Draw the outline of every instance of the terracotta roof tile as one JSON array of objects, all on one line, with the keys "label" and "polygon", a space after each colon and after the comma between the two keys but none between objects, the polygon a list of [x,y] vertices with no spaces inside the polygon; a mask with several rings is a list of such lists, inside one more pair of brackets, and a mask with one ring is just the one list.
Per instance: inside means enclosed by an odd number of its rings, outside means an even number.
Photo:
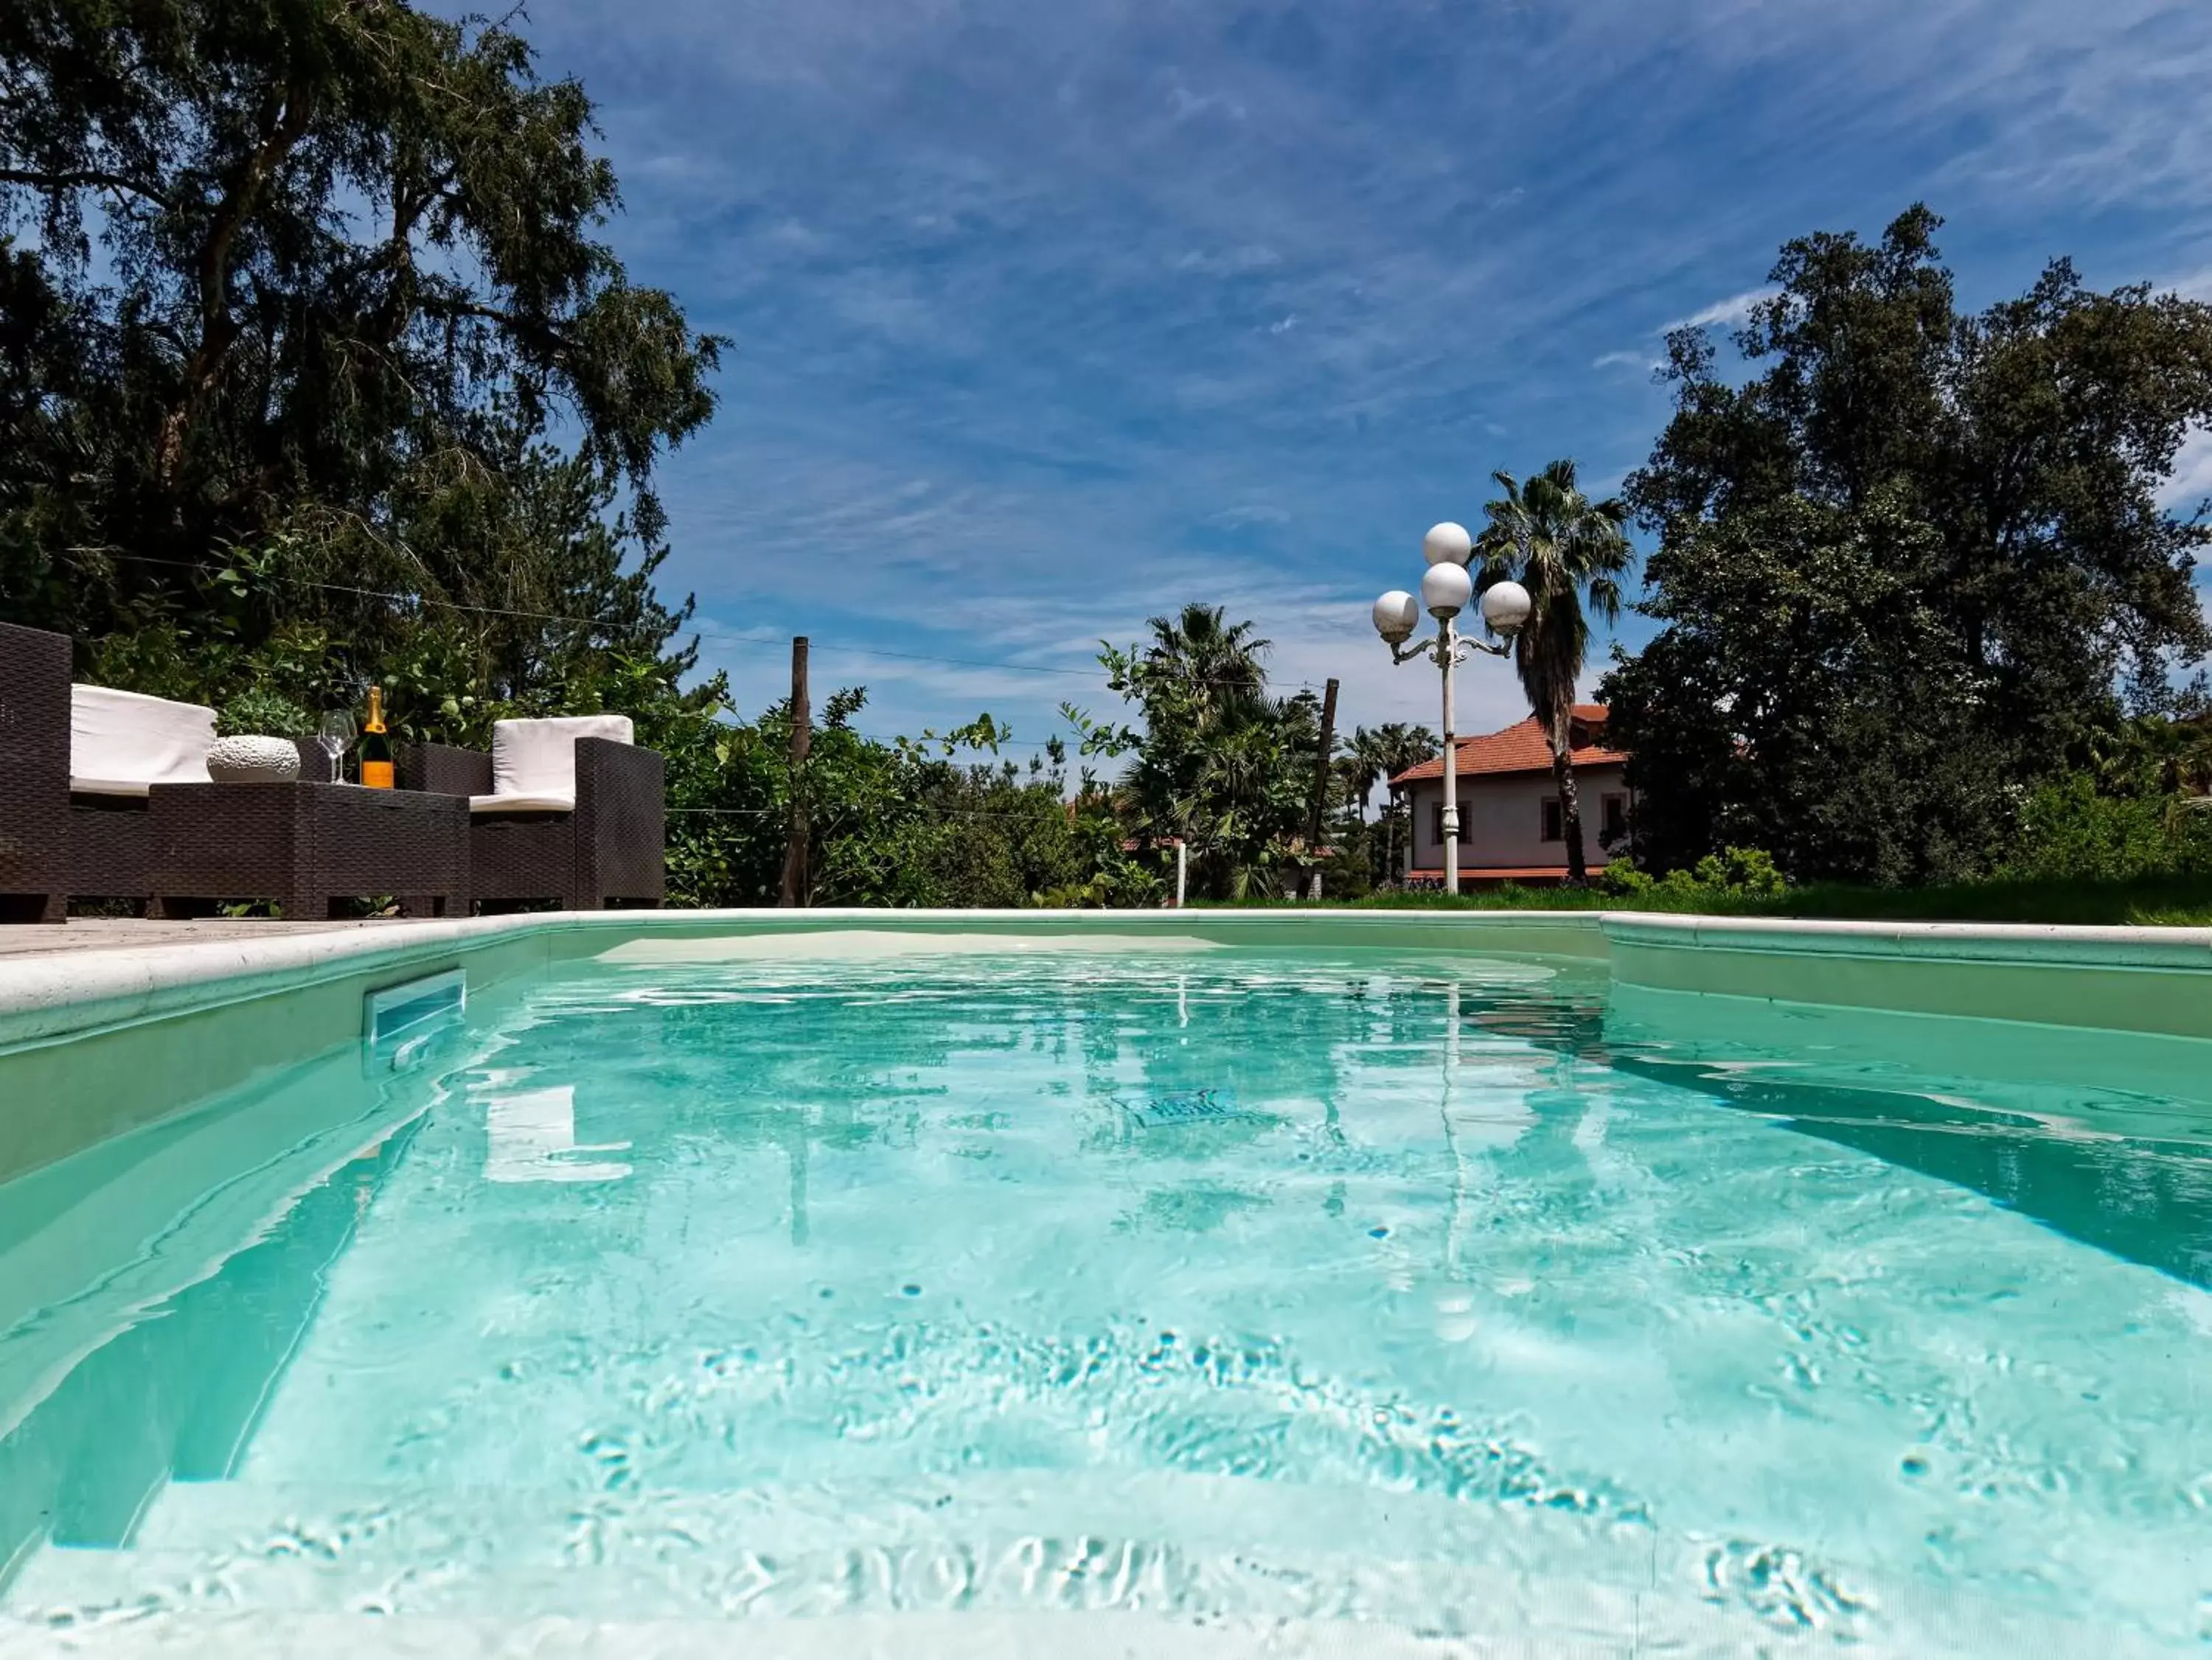
[{"label": "terracotta roof tile", "polygon": [[[1459,739],[1457,765],[1460,777],[1550,772],[1551,753],[1540,725],[1534,716],[1495,733]],[[1578,745],[1571,752],[1572,764],[1578,768],[1626,761],[1626,754],[1595,742]],[[1414,782],[1442,777],[1443,761],[1440,756],[1404,771],[1389,780],[1394,790]],[[1577,726],[1601,730],[1608,715],[1605,706],[1577,704],[1572,715]]]}]

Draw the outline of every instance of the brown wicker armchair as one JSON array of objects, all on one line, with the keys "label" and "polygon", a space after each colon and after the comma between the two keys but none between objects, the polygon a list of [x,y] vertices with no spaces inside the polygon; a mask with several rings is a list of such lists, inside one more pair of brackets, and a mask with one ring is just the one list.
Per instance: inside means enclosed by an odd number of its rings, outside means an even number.
[{"label": "brown wicker armchair", "polygon": [[[408,745],[400,754],[402,788],[471,798],[470,836],[471,885],[475,900],[487,909],[550,900],[570,910],[659,906],[665,895],[665,762],[659,754],[606,737],[584,736],[573,740],[572,788],[542,796],[509,788],[514,779],[495,776],[494,754],[434,744]],[[500,723],[500,727],[555,727],[552,722]]]},{"label": "brown wicker armchair", "polygon": [[70,888],[70,640],[68,636],[0,623],[0,922],[64,922]]},{"label": "brown wicker armchair", "polygon": [[159,784],[210,782],[206,762],[217,728],[213,708],[81,682],[70,687],[70,895],[74,899],[122,900],[143,910],[153,894],[155,857],[149,791]]}]

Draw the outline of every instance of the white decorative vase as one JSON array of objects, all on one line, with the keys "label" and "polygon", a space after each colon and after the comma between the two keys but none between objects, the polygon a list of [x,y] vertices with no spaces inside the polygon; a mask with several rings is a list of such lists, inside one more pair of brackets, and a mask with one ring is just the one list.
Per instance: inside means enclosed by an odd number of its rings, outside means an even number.
[{"label": "white decorative vase", "polygon": [[207,754],[207,767],[210,778],[217,783],[296,781],[301,771],[298,746],[290,739],[264,736],[235,736],[217,739]]}]

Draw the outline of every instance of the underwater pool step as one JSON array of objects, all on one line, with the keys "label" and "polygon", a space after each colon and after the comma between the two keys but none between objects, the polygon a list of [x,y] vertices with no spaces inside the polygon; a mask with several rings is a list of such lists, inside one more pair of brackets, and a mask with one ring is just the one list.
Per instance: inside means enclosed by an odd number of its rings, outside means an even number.
[{"label": "underwater pool step", "polygon": [[[1065,1471],[927,1481],[851,1481],[731,1493],[348,1490],[234,1481],[175,1484],[157,1500],[124,1551],[46,1550],[27,1564],[0,1607],[9,1614],[76,1621],[246,1608],[450,1617],[765,1620],[966,1610],[1118,1614],[1167,1610],[1185,1617],[1285,1621],[1346,1615],[1434,1627],[1437,1609],[1455,1609],[1448,1630],[1510,1630],[1535,1621],[1584,1640],[1650,1627],[1650,1530],[1370,1489],[1311,1489],[1248,1478],[1166,1475],[1158,1472]],[[1748,1609],[1703,1605],[1692,1594],[1670,1616],[1674,1627],[1717,1639],[1770,1630]]]},{"label": "underwater pool step", "polygon": [[[319,1660],[1030,1660],[1045,1654],[1055,1660],[1464,1660],[1470,1651],[1463,1641],[1334,1621],[1206,1624],[1146,1615],[899,1615],[757,1623],[738,1633],[725,1621],[512,1620],[228,1614],[134,1621],[70,1632],[65,1651],[98,1660],[293,1660],[306,1655]],[[51,1627],[0,1617],[0,1660],[52,1660],[58,1639]],[[1591,1660],[1632,1652],[1630,1644],[1578,1643],[1568,1652]],[[1507,1652],[1528,1652],[1518,1641]]]},{"label": "underwater pool step", "polygon": [[369,1543],[420,1554],[495,1543],[499,1559],[559,1560],[587,1528],[603,1552],[691,1541],[722,1548],[816,1551],[890,1544],[931,1535],[1173,1537],[1187,1549],[1231,1551],[1257,1543],[1284,1550],[1340,1552],[1348,1539],[1381,1556],[1491,1562],[1525,1570],[1539,1562],[1564,1564],[1575,1578],[1647,1588],[1655,1570],[1655,1533],[1644,1522],[1522,1504],[1482,1503],[1389,1488],[1109,1468],[967,1473],[945,1479],[909,1475],[755,1484],[732,1490],[687,1488],[417,1487],[240,1480],[172,1483],[143,1517],[130,1542],[140,1550],[259,1550],[271,1542],[307,1551]]},{"label": "underwater pool step", "polygon": [[[779,1601],[741,1568],[714,1602],[682,1596],[673,1585],[599,1566],[545,1567],[486,1582],[413,1564],[367,1578],[329,1563],[295,1560],[291,1574],[264,1579],[241,1575],[238,1564],[185,1552],[46,1551],[0,1608],[0,1660],[75,1653],[105,1660],[167,1660],[167,1657],[435,1657],[435,1660],[1002,1660],[1050,1654],[1056,1660],[1333,1660],[1522,1655],[1602,1657],[1840,1652],[1876,1656],[1921,1653],[2068,1660],[2147,1660],[2172,1646],[2121,1633],[1965,1604],[1916,1609],[1904,1632],[1866,1633],[1796,1624],[1735,1606],[1495,1570],[1431,1564],[1416,1571],[1252,1555],[1185,1565],[1200,1595],[1145,1602],[1006,1597],[985,1581],[962,1597],[940,1581],[931,1600],[898,1608],[853,1596],[889,1560],[879,1551],[778,1560],[776,1569],[799,1593]],[[975,1546],[915,1547],[905,1557],[971,1563],[990,1554]]]},{"label": "underwater pool step", "polygon": [[[1192,1525],[1176,1539],[1047,1526],[1042,1513],[1103,1515],[1110,1493],[1089,1506],[1036,1482],[1036,1532],[1006,1526],[1003,1492],[988,1531],[929,1512],[926,1484],[901,1484],[897,1498],[852,1487],[737,1494],[447,1493],[426,1507],[396,1493],[336,1494],[223,1481],[173,1487],[149,1514],[132,1548],[41,1550],[0,1600],[0,1614],[80,1630],[104,1621],[202,1620],[228,1609],[458,1621],[784,1621],[1036,1613],[1267,1621],[1358,1620],[1468,1639],[1538,1632],[1603,1651],[1620,1632],[1640,1633],[1643,1650],[1743,1651],[1790,1636],[1882,1647],[1903,1633],[1954,1653],[2082,1654],[2103,1660],[2161,1649],[2120,1633],[2051,1623],[1982,1599],[1826,1581],[1815,1566],[1777,1555],[1741,1562],[1717,1581],[1702,1545],[1685,1539],[1659,1549],[1657,1588],[1649,1582],[1652,1541],[1569,1540],[1556,1518],[1522,1518],[1385,1493],[1316,1493],[1303,1510],[1276,1488],[1279,1521],[1233,1544],[1202,1536],[1238,1532],[1233,1479],[1182,1482]],[[1327,1548],[1261,1534],[1327,1538]],[[1439,1528],[1443,1512],[1474,1512]]]},{"label": "underwater pool step", "polygon": [[[296,1558],[281,1565],[168,1551],[47,1551],[33,1562],[0,1610],[26,1631],[106,1639],[137,1628],[200,1633],[227,1615],[252,1613],[248,1633],[314,1621],[342,1639],[317,1657],[345,1652],[343,1621],[359,1621],[363,1637],[410,1626],[520,1634],[537,1624],[662,1630],[709,1626],[723,1633],[721,1654],[914,1655],[894,1638],[902,1627],[981,1633],[982,1645],[921,1651],[1069,1656],[1061,1643],[995,1651],[987,1639],[1000,1627],[1109,1629],[1188,1633],[1186,1644],[1103,1648],[1113,1656],[1373,1653],[1375,1634],[1419,1636],[1404,1652],[1467,1655],[1467,1642],[1538,1641],[1542,1653],[1742,1652],[1785,1634],[1743,1610],[1559,1578],[1436,1563],[1395,1566],[1250,1554],[1206,1559],[1134,1542],[950,1543],[736,1561],[690,1583],[601,1566],[541,1566],[490,1577],[424,1564]],[[836,1634],[858,1628],[881,1634],[886,1646],[861,1648]],[[161,1652],[251,1653],[182,1642]],[[1249,1640],[1208,1646],[1200,1625]],[[1310,1645],[1262,1640],[1303,1629],[1315,1633]],[[1078,1560],[1107,1570],[1095,1575],[1063,1572]],[[570,1651],[544,1645],[519,1651],[537,1657]]]}]

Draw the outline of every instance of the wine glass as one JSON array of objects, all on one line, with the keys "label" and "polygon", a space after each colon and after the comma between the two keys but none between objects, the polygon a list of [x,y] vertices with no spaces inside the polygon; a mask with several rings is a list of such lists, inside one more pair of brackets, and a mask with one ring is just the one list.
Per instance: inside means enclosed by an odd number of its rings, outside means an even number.
[{"label": "wine glass", "polygon": [[334,782],[343,782],[341,759],[356,737],[357,730],[356,721],[349,712],[340,710],[324,714],[320,718],[317,737],[318,742],[330,759],[330,779]]}]

